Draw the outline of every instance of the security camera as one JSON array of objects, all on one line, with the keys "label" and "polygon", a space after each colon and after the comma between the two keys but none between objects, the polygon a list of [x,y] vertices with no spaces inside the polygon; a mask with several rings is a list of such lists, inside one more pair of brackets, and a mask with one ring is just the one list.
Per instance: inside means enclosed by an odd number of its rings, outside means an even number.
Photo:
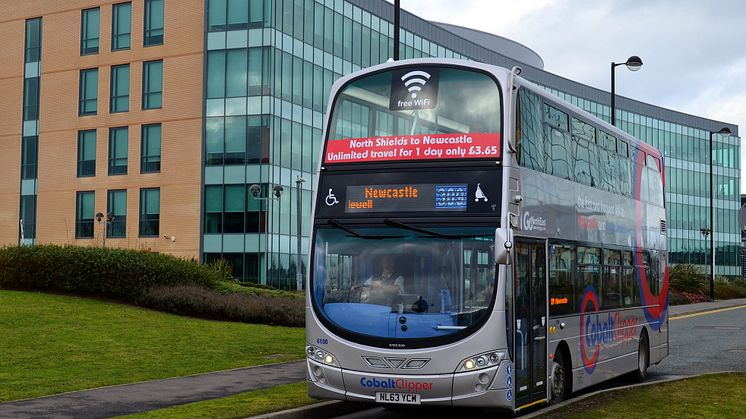
[{"label": "security camera", "polygon": [[273,193],[276,198],[279,198],[284,190],[284,188],[280,185],[275,185],[273,188]]},{"label": "security camera", "polygon": [[95,217],[97,221],[98,222],[100,223],[104,216],[102,212],[97,212],[99,213],[96,213]]},{"label": "security camera", "polygon": [[261,189],[260,185],[256,184],[252,184],[249,189],[251,191],[250,192],[254,198],[259,198],[261,194]]}]

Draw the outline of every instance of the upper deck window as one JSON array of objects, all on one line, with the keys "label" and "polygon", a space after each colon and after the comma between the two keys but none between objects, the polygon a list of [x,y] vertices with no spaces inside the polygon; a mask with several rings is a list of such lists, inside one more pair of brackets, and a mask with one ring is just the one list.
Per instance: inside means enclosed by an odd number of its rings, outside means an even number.
[{"label": "upper deck window", "polygon": [[328,141],[324,157],[325,163],[340,163],[437,159],[496,159],[500,157],[501,99],[497,83],[493,78],[482,72],[451,67],[409,66],[366,76],[346,85],[336,97],[328,132]]}]

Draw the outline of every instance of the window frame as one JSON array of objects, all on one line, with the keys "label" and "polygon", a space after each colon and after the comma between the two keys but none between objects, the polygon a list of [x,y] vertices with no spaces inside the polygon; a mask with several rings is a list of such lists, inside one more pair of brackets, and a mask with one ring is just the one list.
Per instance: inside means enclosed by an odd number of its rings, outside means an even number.
[{"label": "window frame", "polygon": [[[142,84],[142,110],[157,109],[161,109],[163,105],[163,60],[143,61]],[[159,80],[158,90],[150,90],[152,82],[153,72],[153,68],[157,66],[158,64],[160,69]],[[151,104],[150,102],[155,100],[156,96],[158,100],[158,105],[156,106]]]},{"label": "window frame", "polygon": [[[95,191],[89,191],[77,191],[76,194],[75,227],[75,239],[93,239],[95,235],[95,226],[94,222],[95,218]],[[83,199],[88,196],[92,196],[93,202],[93,211],[89,218],[84,218],[82,217],[87,214],[81,214],[84,210],[83,205],[84,204]],[[82,227],[90,227],[90,235],[86,235],[82,234]]]},{"label": "window frame", "polygon": [[[156,187],[157,188],[141,188],[140,191],[139,214],[139,220],[138,229],[139,237],[158,237],[160,232],[160,188]],[[148,200],[152,199],[147,196],[154,191],[157,191],[158,207],[158,214],[151,214],[147,213]],[[156,229],[155,233],[147,229],[152,227],[152,223],[155,223]]]},{"label": "window frame", "polygon": [[[127,189],[112,189],[107,191],[107,210],[106,233],[106,238],[126,238],[127,232],[126,226],[127,208]],[[124,214],[115,214],[115,208],[117,203],[117,199],[120,199],[122,192],[124,201]],[[112,221],[108,221],[108,215],[111,214],[115,217]],[[121,230],[121,234],[117,233]],[[116,197],[120,194],[119,198]]]},{"label": "window frame", "polygon": [[[96,158],[97,136],[97,130],[78,130],[77,147],[77,177],[95,177],[96,173]],[[93,153],[94,157],[93,160],[83,160],[86,151],[85,142],[91,140],[86,136],[91,134],[93,132]],[[92,167],[92,172],[88,173],[88,170],[84,170],[89,162],[93,162]]]},{"label": "window frame", "polygon": [[[86,69],[81,69],[79,79],[79,108],[78,110],[79,116],[88,116],[97,114],[98,98],[98,68],[90,68]],[[88,86],[88,74],[95,74],[95,88],[96,95],[92,98],[86,97],[86,93]],[[94,103],[93,111],[86,111],[88,103]]]},{"label": "window frame", "polygon": [[[141,130],[141,164],[140,169],[141,173],[160,173],[161,169],[162,155],[162,124],[158,123],[156,124],[150,124],[142,125]],[[157,127],[158,127],[158,134],[157,138],[158,144],[158,155],[152,155],[148,154],[150,141],[155,139],[151,137],[151,129]],[[157,168],[149,168],[149,165],[154,165],[157,163]],[[155,159],[157,156],[157,161]]]},{"label": "window frame", "polygon": [[[131,2],[123,2],[123,3],[112,4],[112,21],[111,44],[111,50],[114,51],[129,50],[131,47],[132,36],[131,38],[132,28],[132,6]],[[129,19],[127,21],[129,25],[126,32],[120,32],[121,28],[120,29],[119,13],[128,8]],[[121,39],[126,39],[126,46],[118,45]]]},{"label": "window frame", "polygon": [[[122,64],[120,65],[112,65],[110,68],[110,105],[109,109],[110,113],[120,113],[129,111],[130,87],[131,76],[129,64]],[[120,77],[124,77],[122,73],[126,71],[126,95],[119,91],[118,85],[120,81]],[[126,104],[125,108],[120,109],[118,105],[120,100],[127,99],[122,102]]]},{"label": "window frame", "polygon": [[[146,47],[155,46],[164,44],[165,34],[165,0],[145,0],[144,5],[143,37],[143,46]],[[161,27],[154,27],[152,22],[153,18],[153,7],[160,7],[160,14],[163,20]]]},{"label": "window frame", "polygon": [[[108,170],[107,172],[109,176],[123,175],[127,175],[128,171],[128,151],[129,143],[128,138],[129,134],[129,130],[127,126],[122,126],[118,127],[113,127],[109,128],[108,166]],[[126,154],[123,156],[118,156],[116,153],[118,141],[124,141]],[[124,132],[124,139],[120,138],[116,133]],[[124,164],[116,164],[121,162],[124,161]]]},{"label": "window frame", "polygon": [[[81,56],[98,54],[100,47],[100,27],[101,23],[100,14],[100,7],[94,7],[81,10],[81,20],[80,43],[80,54]],[[90,27],[89,18],[90,18],[89,14],[96,12],[98,19],[95,32],[96,37],[88,37],[90,31],[87,29]],[[88,43],[93,42],[94,40],[96,44],[95,47],[89,46]]]}]

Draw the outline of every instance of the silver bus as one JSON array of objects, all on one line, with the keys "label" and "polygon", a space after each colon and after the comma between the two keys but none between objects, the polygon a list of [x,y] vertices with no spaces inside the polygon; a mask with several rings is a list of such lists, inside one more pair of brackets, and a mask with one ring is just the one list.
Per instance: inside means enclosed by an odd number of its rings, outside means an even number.
[{"label": "silver bus", "polygon": [[648,367],[668,355],[668,279],[663,160],[659,151],[518,76],[520,70],[445,59],[419,59],[385,63],[341,78],[333,87],[324,133],[314,207],[306,304],[308,394],[317,398],[376,403],[495,407],[515,412],[538,404],[559,402],[576,391],[626,373],[643,380]]}]

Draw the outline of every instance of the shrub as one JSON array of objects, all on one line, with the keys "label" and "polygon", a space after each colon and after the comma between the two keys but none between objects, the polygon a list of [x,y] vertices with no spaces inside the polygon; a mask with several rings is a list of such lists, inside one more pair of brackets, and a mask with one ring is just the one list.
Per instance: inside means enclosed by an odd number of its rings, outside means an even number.
[{"label": "shrub", "polygon": [[676,305],[689,304],[690,302],[685,296],[678,291],[674,290],[670,290],[669,297],[669,304],[672,305]]},{"label": "shrub", "polygon": [[746,288],[738,285],[734,285],[729,283],[718,283],[716,280],[715,287],[715,295],[716,299],[727,299],[742,298],[746,298]]},{"label": "shrub", "polygon": [[696,266],[689,264],[677,264],[671,268],[669,275],[670,285],[671,289],[689,293],[700,293],[706,282],[707,277]]},{"label": "shrub", "polygon": [[216,320],[225,320],[288,326],[304,326],[304,302],[300,300],[280,297],[269,297],[237,293],[225,294],[196,285],[173,285],[154,287],[135,301],[138,305],[172,313]]},{"label": "shrub", "polygon": [[218,274],[212,269],[193,260],[187,260],[168,255],[135,250],[93,247],[39,245],[37,246],[5,247],[0,249],[0,287],[5,288],[68,292],[97,295],[133,301],[154,286],[187,283],[210,285],[219,279]]}]

